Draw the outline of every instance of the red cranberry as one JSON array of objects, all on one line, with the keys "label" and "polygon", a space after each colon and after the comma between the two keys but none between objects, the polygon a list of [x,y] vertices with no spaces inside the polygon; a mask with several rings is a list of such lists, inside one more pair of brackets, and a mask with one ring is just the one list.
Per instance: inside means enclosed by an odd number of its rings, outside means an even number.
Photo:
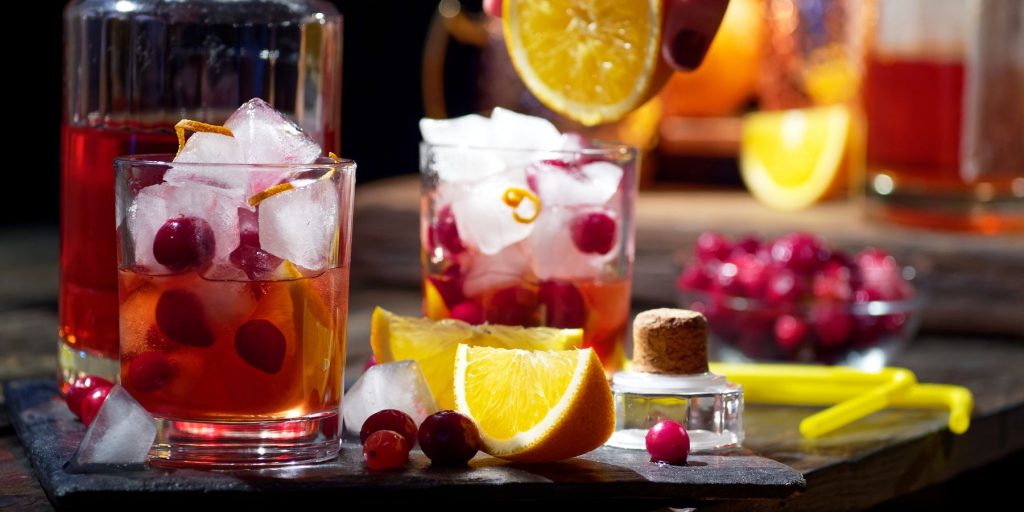
[{"label": "red cranberry", "polygon": [[98,386],[112,387],[113,385],[110,381],[95,375],[86,375],[76,379],[71,383],[66,396],[66,402],[69,409],[75,416],[81,418],[81,407],[84,398],[94,390]]},{"label": "red cranberry", "polygon": [[229,261],[242,270],[243,270],[249,279],[256,280],[266,277],[266,275],[279,267],[283,260],[254,245],[240,245],[229,254]]},{"label": "red cranberry", "polygon": [[148,393],[155,392],[165,387],[174,378],[174,370],[169,360],[162,353],[151,351],[142,353],[131,360],[128,365],[126,379],[128,387],[133,391]]},{"label": "red cranberry", "polygon": [[767,284],[768,275],[765,270],[766,264],[759,259],[754,254],[744,253],[729,258],[729,262],[735,265],[736,269],[735,281],[739,284],[739,295],[746,297],[755,298],[761,297]]},{"label": "red cranberry", "polygon": [[410,447],[403,436],[396,432],[388,430],[381,430],[373,433],[365,440],[363,448],[364,459],[369,468],[375,470],[383,470],[399,468],[407,463]]},{"label": "red cranberry", "polygon": [[538,298],[536,293],[527,288],[515,286],[499,290],[492,296],[486,315],[488,322],[503,325],[525,325],[531,323],[538,303]]},{"label": "red cranberry", "polygon": [[753,235],[747,235],[735,242],[732,252],[733,255],[740,254],[751,254],[753,255],[758,253],[762,246],[760,239]]},{"label": "red cranberry", "polygon": [[173,271],[179,271],[194,267],[198,268],[207,264],[212,260],[215,250],[215,240],[213,230],[205,220],[194,217],[179,217],[167,220],[161,228],[156,233],[153,244],[153,253],[156,261]]},{"label": "red cranberry", "polygon": [[80,417],[82,421],[87,427],[91,424],[103,403],[110,392],[113,386],[106,384],[97,384],[83,399],[81,405],[81,413]]},{"label": "red cranberry", "polygon": [[363,372],[376,365],[377,363],[375,356],[371,354],[364,364],[363,368]]},{"label": "red cranberry", "polygon": [[854,328],[852,317],[846,309],[845,305],[821,303],[813,306],[810,311],[809,318],[811,327],[821,346],[825,348],[832,348],[840,346],[848,341]]},{"label": "red cranberry", "polygon": [[460,268],[458,264],[454,264],[447,267],[441,275],[433,275],[428,278],[440,295],[446,306],[450,308],[466,300],[462,290],[463,284]]},{"label": "red cranberry", "polygon": [[425,455],[430,458],[433,464],[439,466],[457,466],[464,465],[476,454],[480,447],[480,439],[478,429],[471,419],[454,411],[447,410],[439,412],[427,417],[420,426],[418,437],[420,446]]},{"label": "red cranberry", "polygon": [[254,319],[246,322],[239,327],[235,335],[235,348],[241,359],[250,365],[268,374],[276,374],[282,366],[286,348],[286,340],[284,334],[270,321],[263,319]]},{"label": "red cranberry", "polygon": [[913,287],[903,279],[901,269],[893,257],[879,249],[869,249],[857,254],[855,261],[862,279],[862,286],[865,293],[861,297],[870,300],[900,300],[909,298],[913,296]]},{"label": "red cranberry", "polygon": [[732,245],[728,239],[723,235],[715,232],[704,232],[697,238],[695,251],[698,259],[702,261],[719,260],[724,260],[729,256],[732,251]]},{"label": "red cranberry", "polygon": [[197,347],[208,347],[214,343],[214,335],[207,325],[203,308],[197,296],[192,293],[178,289],[174,289],[163,292],[156,305],[156,322],[158,327],[168,338],[185,345]]},{"label": "red cranberry", "polygon": [[783,351],[790,352],[796,350],[803,342],[807,337],[809,330],[807,325],[804,321],[797,317],[792,315],[781,315],[776,319],[773,330],[776,343]]},{"label": "red cranberry", "polygon": [[592,211],[578,214],[571,219],[570,224],[571,237],[577,249],[583,253],[604,255],[611,251],[615,243],[617,227],[616,221],[607,213],[599,211]]},{"label": "red cranberry", "polygon": [[784,268],[776,268],[772,272],[764,292],[764,298],[767,303],[776,305],[789,304],[793,304],[799,301],[803,293],[803,281],[793,272]]},{"label": "red cranberry", "polygon": [[662,462],[679,465],[685,464],[690,450],[690,439],[684,427],[675,421],[666,420],[658,423],[650,428],[645,438],[647,451],[651,456],[651,462]]},{"label": "red cranberry", "polygon": [[697,262],[695,262],[683,270],[676,282],[677,289],[682,290],[709,291],[712,286],[712,277],[713,273],[709,273],[707,266]]},{"label": "red cranberry", "polygon": [[799,275],[811,275],[822,262],[828,259],[829,251],[821,240],[807,233],[791,233],[780,238],[772,244],[771,255],[773,260]]},{"label": "red cranberry", "polygon": [[445,206],[438,212],[436,225],[434,229],[434,234],[438,243],[446,250],[453,254],[459,254],[466,250],[465,246],[459,234],[454,214],[450,206]]},{"label": "red cranberry", "polygon": [[829,262],[824,264],[812,278],[812,294],[816,299],[829,301],[850,302],[854,297],[851,269],[838,263]]},{"label": "red cranberry", "polygon": [[483,307],[478,303],[474,301],[465,301],[454,306],[449,312],[449,317],[455,319],[463,321],[472,325],[478,325],[485,322],[485,315]]},{"label": "red cranberry", "polygon": [[488,15],[496,17],[502,17],[502,0],[483,0],[483,9]]},{"label": "red cranberry", "polygon": [[417,430],[416,425],[412,418],[407,414],[401,411],[394,409],[384,409],[369,416],[364,422],[360,431],[360,441],[365,444],[368,437],[375,432],[383,430],[388,430],[396,432],[404,437],[408,447],[411,449],[417,443]]},{"label": "red cranberry", "polygon": [[585,301],[579,289],[570,282],[553,280],[541,282],[539,289],[539,300],[545,309],[545,325],[560,328],[578,328],[583,327],[587,317],[587,311]]}]

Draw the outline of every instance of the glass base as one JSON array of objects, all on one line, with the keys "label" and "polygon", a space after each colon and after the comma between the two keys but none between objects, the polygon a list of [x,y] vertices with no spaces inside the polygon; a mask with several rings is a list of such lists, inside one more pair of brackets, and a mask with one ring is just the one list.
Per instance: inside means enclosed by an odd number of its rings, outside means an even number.
[{"label": "glass base", "polygon": [[108,358],[92,352],[74,347],[62,339],[58,339],[58,356],[59,368],[58,372],[59,388],[62,394],[66,394],[71,382],[85,375],[98,375],[112,382],[117,382],[119,374],[119,362],[117,358]]},{"label": "glass base", "polygon": [[900,181],[883,172],[869,172],[866,189],[866,211],[869,217],[895,223],[931,229],[966,231],[990,234],[1017,232],[1024,232],[1024,178],[1017,178],[1004,184],[980,183],[956,187],[932,188],[906,180]]},{"label": "glass base", "polygon": [[340,446],[338,412],[333,411],[303,418],[247,422],[206,422],[180,421],[157,417],[157,437],[150,452],[150,464],[157,466],[219,468],[223,469],[265,467],[322,462],[337,457]]}]

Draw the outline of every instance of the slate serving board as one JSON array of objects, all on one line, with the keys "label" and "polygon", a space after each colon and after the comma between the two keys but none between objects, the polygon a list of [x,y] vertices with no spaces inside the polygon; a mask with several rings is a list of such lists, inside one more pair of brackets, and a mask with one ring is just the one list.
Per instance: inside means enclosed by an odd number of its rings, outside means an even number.
[{"label": "slate serving board", "polygon": [[489,509],[534,507],[542,501],[612,504],[625,508],[693,504],[709,500],[736,499],[781,499],[800,491],[807,485],[801,474],[784,464],[743,451],[706,455],[691,455],[688,466],[666,466],[649,463],[646,453],[605,447],[578,458],[550,464],[514,464],[480,454],[465,469],[433,469],[420,451],[414,449],[408,469],[396,472],[370,472],[363,463],[359,446],[345,443],[337,460],[323,464],[248,471],[208,471],[147,468],[141,470],[87,474],[70,474],[63,469],[84,435],[84,427],[67,409],[52,379],[10,381],[4,388],[4,396],[12,420],[39,479],[53,504],[59,508],[102,506],[157,505],[161,508],[198,502],[208,505],[220,502],[236,507],[254,505],[258,508],[295,505],[300,499],[332,500],[340,504],[404,504],[457,502],[464,507],[475,503]]}]

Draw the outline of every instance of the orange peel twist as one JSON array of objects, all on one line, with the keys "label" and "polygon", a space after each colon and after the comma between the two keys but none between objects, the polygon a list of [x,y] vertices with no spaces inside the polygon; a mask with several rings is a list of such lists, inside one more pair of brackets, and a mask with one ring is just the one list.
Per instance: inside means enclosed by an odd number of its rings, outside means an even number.
[{"label": "orange peel twist", "polygon": [[[539,215],[541,208],[541,201],[538,196],[529,190],[518,187],[509,187],[503,194],[502,200],[507,205],[513,208],[512,215],[517,222],[524,224],[532,223]],[[532,203],[534,208],[532,214],[528,217],[523,216],[519,213],[518,208],[524,199],[528,200]]]},{"label": "orange peel twist", "polygon": [[213,133],[233,137],[232,131],[227,127],[219,125],[215,125],[187,119],[183,119],[174,126],[178,141],[178,148],[176,156],[181,152],[185,144],[185,132],[189,131],[197,133]]}]

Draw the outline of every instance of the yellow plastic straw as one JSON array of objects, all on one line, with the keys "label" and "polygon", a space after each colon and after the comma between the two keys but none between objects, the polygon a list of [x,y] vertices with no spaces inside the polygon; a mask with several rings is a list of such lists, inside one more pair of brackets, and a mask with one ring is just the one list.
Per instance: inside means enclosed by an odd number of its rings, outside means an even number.
[{"label": "yellow plastic straw", "polygon": [[[887,395],[889,406],[904,408],[946,409],[950,413],[948,424],[951,431],[959,435],[969,428],[973,399],[971,392],[967,389],[959,386],[936,384],[917,384],[901,389],[902,384],[894,385],[896,389],[878,390],[878,387],[893,382],[904,369],[889,368],[873,373],[863,372],[849,368],[804,365],[711,363],[711,371],[726,375],[733,381],[743,385],[745,400],[750,403],[768,403],[794,405],[826,406],[841,403],[873,392]],[[877,394],[864,399],[864,403],[853,403],[854,408],[877,403]]]},{"label": "yellow plastic straw", "polygon": [[905,391],[916,383],[916,378],[912,372],[904,369],[895,369],[892,381],[879,385],[868,391],[855,396],[804,419],[799,426],[800,431],[805,437],[813,439],[888,407],[893,396]]}]

